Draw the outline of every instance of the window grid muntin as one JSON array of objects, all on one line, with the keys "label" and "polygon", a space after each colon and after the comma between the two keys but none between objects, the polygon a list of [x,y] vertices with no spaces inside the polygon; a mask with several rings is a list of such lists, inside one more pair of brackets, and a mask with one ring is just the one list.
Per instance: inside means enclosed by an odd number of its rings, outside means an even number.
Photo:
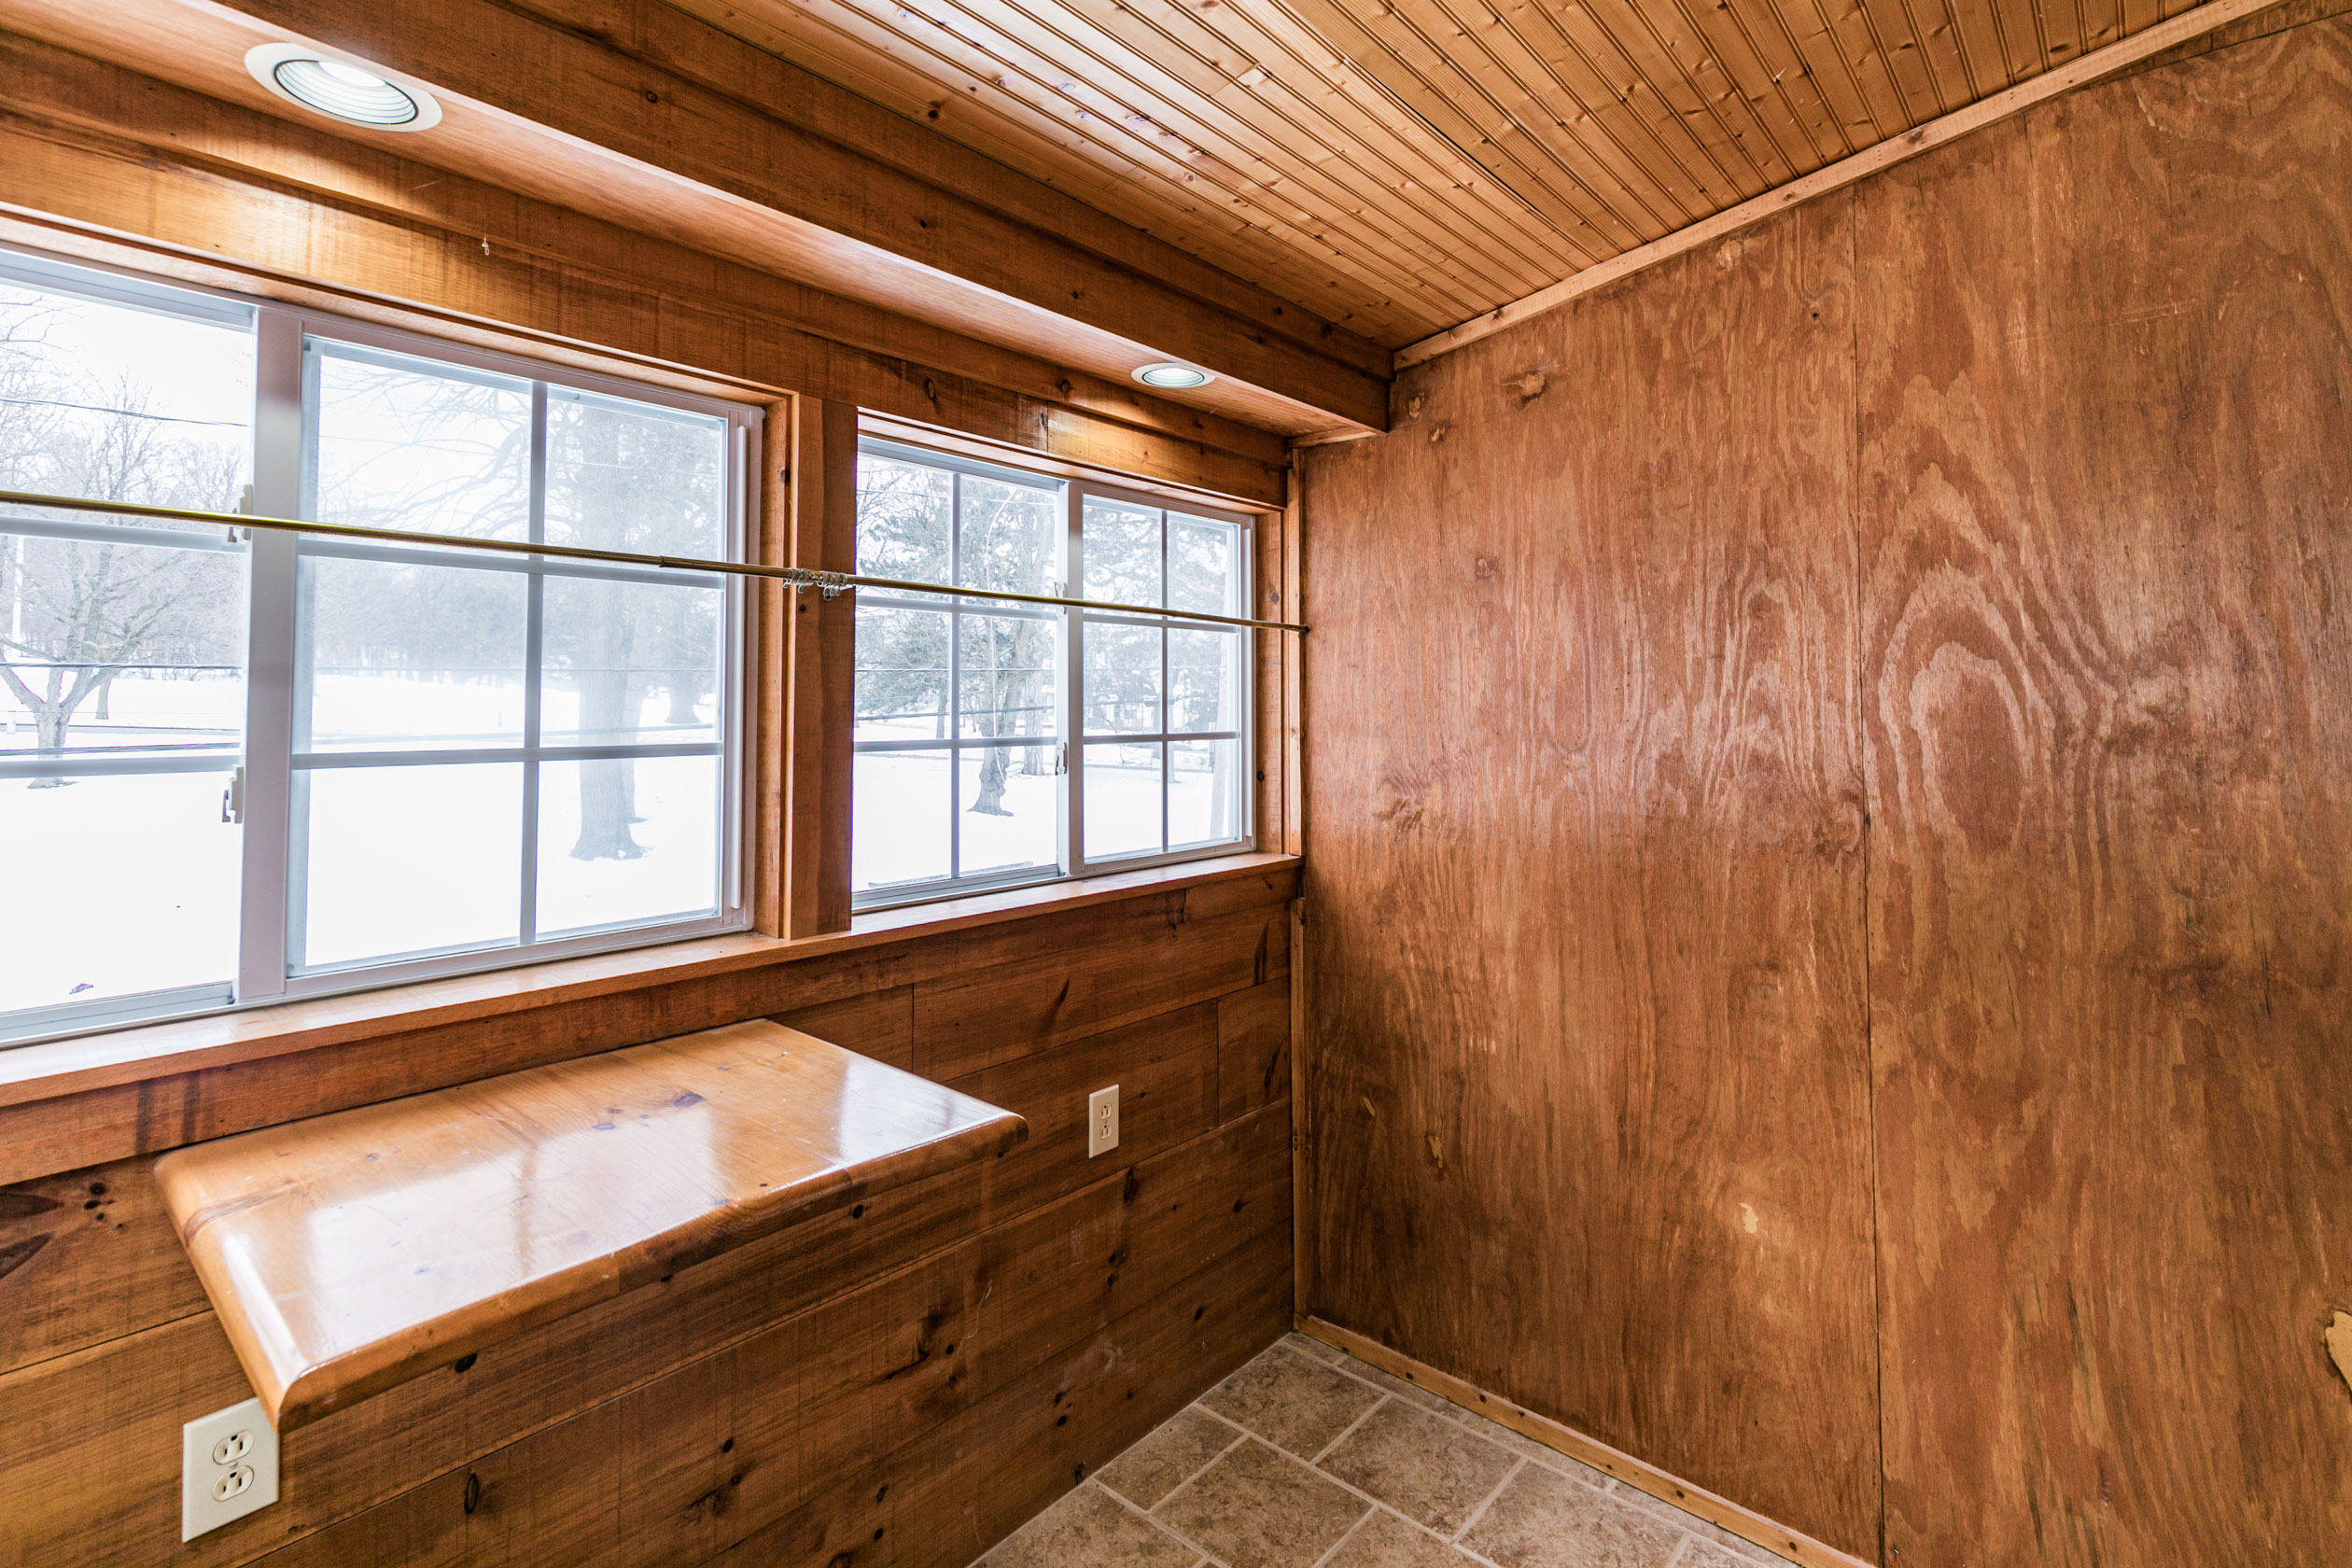
[{"label": "window grid muntin", "polygon": [[[525,576],[521,745],[357,752],[312,750],[307,733],[313,710],[307,613],[298,605],[294,746],[287,759],[291,780],[285,912],[286,978],[289,982],[391,968],[419,968],[441,957],[543,953],[584,939],[629,931],[671,931],[685,934],[726,925],[736,866],[734,777],[723,763],[737,727],[738,595],[735,581],[704,574],[661,573],[538,556],[482,556],[457,550],[297,539],[300,595],[308,596],[312,560],[343,559],[414,565],[428,570],[522,572]],[[319,964],[307,962],[309,776],[319,770],[517,763],[521,769],[515,941],[471,943]],[[693,756],[721,759],[714,784],[720,836],[711,907],[586,928],[565,928],[552,943],[540,936],[539,875],[542,763],[653,759]],[[713,742],[553,747],[544,745],[545,584],[549,579],[649,582],[661,587],[721,587],[721,600]],[[545,543],[551,397],[602,403],[632,413],[651,410],[707,427],[714,416],[498,371],[304,332],[301,516],[316,516],[319,451],[324,430],[318,404],[321,363],[332,357],[410,374],[433,375],[529,395],[530,428],[525,519],[526,542]],[[723,455],[721,553],[740,548],[739,455],[731,438]]]},{"label": "window grid muntin", "polygon": [[[1171,733],[1168,628],[1188,624],[1142,610],[1121,612],[978,604],[975,615],[1008,616],[1023,609],[1062,621],[1057,650],[1057,740],[1063,758],[1057,796],[1061,866],[1001,876],[948,878],[856,889],[852,905],[862,910],[923,903],[988,889],[1177,863],[1244,847],[1253,843],[1252,795],[1245,783],[1252,766],[1254,636],[1245,628],[1235,628],[1231,728]],[[1162,498],[1094,482],[1028,472],[869,435],[860,441],[860,454],[938,469],[1058,489],[1063,502],[1060,581],[1053,592],[1084,597],[1083,511],[1089,497],[1153,512],[1158,517],[1155,604],[1168,606],[1172,516],[1231,528],[1225,614],[1248,614],[1252,566],[1250,518],[1197,506],[1172,507]],[[1158,849],[1089,858],[1084,853],[1085,756],[1089,745],[1154,744],[1160,748]],[[1153,735],[1099,735],[1085,729],[1085,637],[1086,623],[1152,627],[1158,635],[1158,723]],[[1172,846],[1173,745],[1190,742],[1231,742],[1236,763],[1226,802],[1234,827],[1230,836]],[[1029,745],[1026,739],[961,739],[950,753],[949,809],[958,819],[951,832],[960,839],[960,750],[983,745]],[[861,608],[949,609],[930,598],[861,591]],[[940,740],[857,740],[853,754],[948,749]],[[953,584],[960,585],[960,485],[951,495]],[[948,711],[960,730],[960,712],[951,702]],[[951,631],[951,646],[960,651],[960,634]],[[960,668],[951,683],[960,701]],[[959,841],[949,868],[959,864]]]},{"label": "window grid muntin", "polygon": [[[444,954],[413,961],[381,959],[301,977],[287,973],[285,917],[290,897],[287,834],[255,832],[256,815],[268,819],[272,788],[281,793],[274,822],[290,828],[292,701],[264,705],[264,686],[292,693],[292,660],[273,658],[273,634],[292,634],[296,567],[302,554],[355,556],[370,547],[321,540],[299,553],[295,536],[256,529],[233,544],[199,530],[145,529],[13,516],[0,519],[0,541],[12,536],[79,538],[86,529],[112,527],[128,536],[90,541],[238,553],[245,555],[245,718],[241,749],[172,755],[92,753],[0,761],[0,778],[217,773],[226,777],[244,761],[246,804],[236,972],[228,981],[0,1013],[0,1047],[101,1029],[429,977],[473,973],[737,929],[747,922],[740,836],[749,753],[742,744],[745,614],[740,582],[724,578],[716,702],[719,737],[700,750],[720,756],[719,912],[713,918],[584,929],[530,945]],[[102,263],[0,248],[0,281],[251,332],[256,407],[247,435],[251,512],[304,516],[304,385],[311,337],[449,372],[453,369],[689,419],[715,417],[723,422],[722,553],[740,559],[749,521],[747,477],[757,470],[758,410],[641,385],[198,286],[159,281]],[[549,562],[526,558],[483,563],[483,569],[524,570],[542,583]],[[708,585],[714,579],[663,572],[643,580]],[[256,591],[269,573],[284,579],[267,596]],[[568,760],[565,749],[541,748],[542,761]],[[270,728],[278,728],[273,784]],[[591,572],[585,574],[637,580],[639,573]],[[316,758],[301,773],[339,764]],[[441,566],[438,551],[413,552]],[[274,709],[257,723],[257,706]]]}]

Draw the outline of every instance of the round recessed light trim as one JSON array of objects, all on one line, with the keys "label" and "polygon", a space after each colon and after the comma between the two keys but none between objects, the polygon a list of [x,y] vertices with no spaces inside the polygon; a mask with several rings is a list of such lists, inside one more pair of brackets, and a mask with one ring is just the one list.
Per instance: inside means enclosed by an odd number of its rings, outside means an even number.
[{"label": "round recessed light trim", "polygon": [[259,82],[282,98],[345,122],[380,130],[410,132],[427,130],[441,122],[441,111],[436,97],[420,85],[392,78],[363,65],[327,55],[313,47],[290,44],[268,44],[256,47],[245,55],[246,68]]},{"label": "round recessed light trim", "polygon": [[1197,388],[1207,385],[1216,379],[1211,373],[1191,366],[1171,362],[1146,365],[1131,372],[1133,379],[1145,385],[1163,390],[1181,390]]}]

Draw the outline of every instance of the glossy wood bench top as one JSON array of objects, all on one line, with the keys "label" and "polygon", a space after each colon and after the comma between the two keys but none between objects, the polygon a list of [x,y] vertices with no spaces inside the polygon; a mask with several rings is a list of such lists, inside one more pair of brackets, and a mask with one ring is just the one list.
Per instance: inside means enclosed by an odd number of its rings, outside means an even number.
[{"label": "glossy wood bench top", "polygon": [[797,1031],[761,1020],[578,1059],[175,1150],[156,1161],[156,1178],[197,1272],[261,1402],[284,1431],[502,1339],[863,1197],[1000,1154],[1027,1134],[1021,1117]]}]

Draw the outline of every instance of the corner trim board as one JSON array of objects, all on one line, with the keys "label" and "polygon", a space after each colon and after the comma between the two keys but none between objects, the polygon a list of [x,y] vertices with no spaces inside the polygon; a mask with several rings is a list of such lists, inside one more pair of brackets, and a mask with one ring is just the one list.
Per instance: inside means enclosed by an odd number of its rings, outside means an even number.
[{"label": "corner trim board", "polygon": [[1827,194],[2079,87],[2085,86],[2275,4],[2278,0],[2210,0],[2059,67],[1902,133],[1700,221],[1624,252],[1516,301],[1395,351],[1395,371],[1428,361],[1802,203]]},{"label": "corner trim board", "polygon": [[1358,1334],[1303,1312],[1295,1322],[1298,1331],[1509,1428],[1536,1442],[1607,1474],[1623,1483],[1809,1568],[1876,1568],[1870,1563],[1683,1480],[1667,1472]]}]

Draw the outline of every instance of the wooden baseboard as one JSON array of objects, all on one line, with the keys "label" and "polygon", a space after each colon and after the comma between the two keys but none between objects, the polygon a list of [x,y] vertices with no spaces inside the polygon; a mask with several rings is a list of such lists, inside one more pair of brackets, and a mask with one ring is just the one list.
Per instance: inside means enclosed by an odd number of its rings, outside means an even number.
[{"label": "wooden baseboard", "polygon": [[1603,1472],[1629,1486],[1664,1501],[1808,1568],[1875,1568],[1870,1563],[1774,1521],[1575,1431],[1344,1328],[1309,1315],[1296,1320],[1298,1331],[1509,1428],[1536,1442]]}]

